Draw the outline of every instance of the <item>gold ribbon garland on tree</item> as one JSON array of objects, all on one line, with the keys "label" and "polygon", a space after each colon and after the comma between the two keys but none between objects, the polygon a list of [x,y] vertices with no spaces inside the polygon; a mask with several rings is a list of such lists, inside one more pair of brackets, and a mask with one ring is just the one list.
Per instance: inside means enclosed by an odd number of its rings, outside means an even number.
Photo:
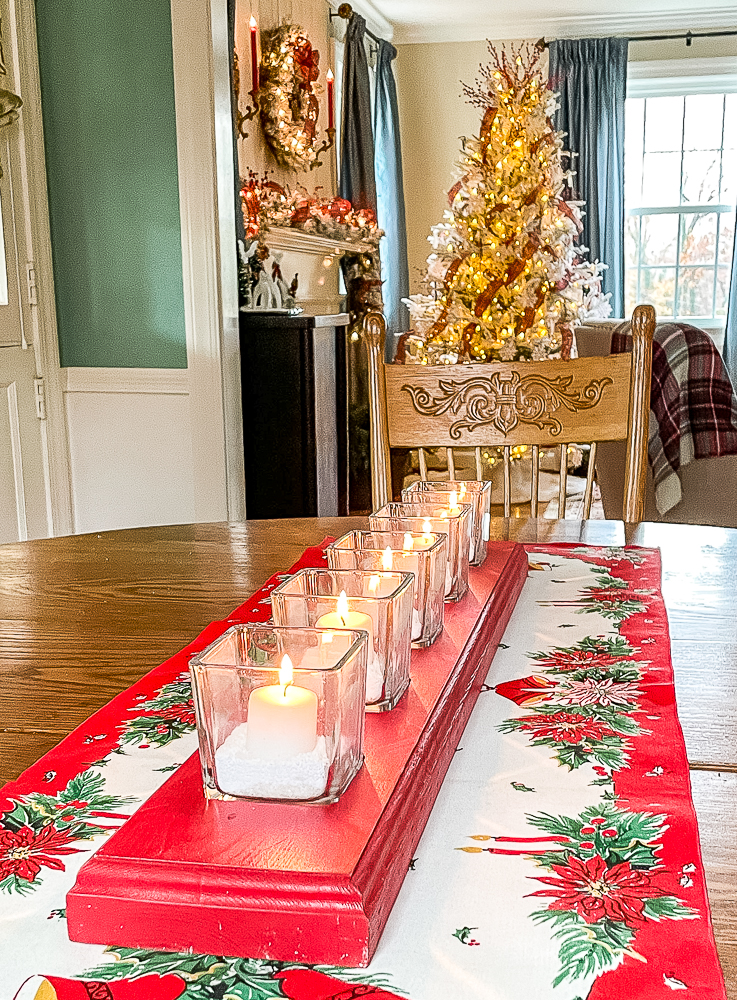
[{"label": "gold ribbon garland on tree", "polygon": [[319,113],[319,104],[314,86],[319,76],[319,52],[315,50],[300,26],[285,22],[275,29],[263,33],[258,98],[261,122],[265,137],[278,163],[288,169],[302,171],[319,166],[318,154],[333,145],[331,136],[321,147],[317,145],[317,121]]}]

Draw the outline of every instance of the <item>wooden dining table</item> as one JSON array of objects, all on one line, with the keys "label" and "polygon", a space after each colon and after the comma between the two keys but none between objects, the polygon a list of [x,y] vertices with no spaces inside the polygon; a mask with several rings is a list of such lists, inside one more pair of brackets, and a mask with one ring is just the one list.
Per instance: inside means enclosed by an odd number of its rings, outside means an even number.
[{"label": "wooden dining table", "polygon": [[[138,528],[1,545],[0,555],[0,784],[14,778],[109,700],[192,640],[211,621],[224,618],[270,576],[291,566],[307,546],[354,528],[368,527],[364,517],[195,524]],[[737,1000],[737,529],[670,524],[499,519],[491,521],[491,538],[536,543],[573,542],[607,545],[634,544],[661,548],[663,568],[663,594],[668,612],[679,715],[684,733],[717,945],[730,1000]]]}]

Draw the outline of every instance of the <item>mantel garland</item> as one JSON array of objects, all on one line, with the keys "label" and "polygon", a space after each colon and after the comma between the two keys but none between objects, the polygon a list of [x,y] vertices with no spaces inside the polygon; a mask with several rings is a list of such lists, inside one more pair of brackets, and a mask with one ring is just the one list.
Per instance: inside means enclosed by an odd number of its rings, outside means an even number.
[{"label": "mantel garland", "polygon": [[312,195],[300,184],[293,189],[270,180],[267,172],[260,176],[249,169],[248,179],[242,181],[241,195],[246,241],[239,258],[239,283],[242,296],[247,299],[258,278],[271,251],[267,245],[268,232],[273,227],[295,230],[346,244],[355,244],[355,251],[336,248],[336,255],[340,256],[352,311],[361,313],[370,306],[382,310],[378,247],[384,232],[378,226],[375,214],[371,209],[355,209],[348,200],[338,197],[322,197],[317,189]]},{"label": "mantel garland", "polygon": [[262,34],[262,55],[260,64],[258,101],[262,126],[265,138],[277,161],[283,167],[297,171],[305,171],[319,165],[318,156],[322,150],[317,143],[317,123],[320,107],[316,92],[315,84],[319,77],[319,52],[314,48],[301,27],[288,22]]},{"label": "mantel garland", "polygon": [[262,240],[270,228],[275,226],[291,228],[330,239],[360,244],[370,244],[375,251],[384,232],[378,228],[376,216],[372,209],[355,209],[349,200],[339,197],[322,197],[317,188],[312,194],[303,186],[298,184],[293,189],[287,184],[279,184],[269,179],[269,173],[265,172],[260,176],[250,169],[247,178],[241,181],[241,197],[246,239],[258,238]]}]

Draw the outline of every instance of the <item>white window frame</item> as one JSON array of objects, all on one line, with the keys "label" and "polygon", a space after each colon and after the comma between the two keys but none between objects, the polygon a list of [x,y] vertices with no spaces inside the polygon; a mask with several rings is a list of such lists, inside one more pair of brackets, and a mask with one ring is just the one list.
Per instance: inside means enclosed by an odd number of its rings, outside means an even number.
[{"label": "white window frame", "polygon": [[[629,62],[628,69],[627,98],[645,98],[669,96],[688,96],[698,94],[718,94],[737,93],[737,56],[709,58]],[[735,211],[735,206],[711,203],[707,205],[692,204],[630,209],[626,211],[627,217],[660,214],[698,214],[702,212],[722,213]],[[677,321],[691,323],[718,336],[724,332],[726,317],[676,317]],[[718,260],[719,223],[717,221],[717,244],[714,259]],[[680,270],[676,265],[676,282]],[[678,287],[676,283],[675,295],[677,300]]]}]

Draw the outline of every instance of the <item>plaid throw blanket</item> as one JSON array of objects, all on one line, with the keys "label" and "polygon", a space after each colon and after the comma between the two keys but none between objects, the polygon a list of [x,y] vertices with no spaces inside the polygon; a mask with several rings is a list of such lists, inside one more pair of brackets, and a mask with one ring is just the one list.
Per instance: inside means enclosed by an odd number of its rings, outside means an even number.
[{"label": "plaid throw blanket", "polygon": [[[679,470],[695,459],[737,454],[737,400],[721,357],[710,337],[702,331],[688,324],[659,324],[654,335],[648,453],[654,481],[655,501],[658,511],[663,515],[678,503],[682,496]],[[611,353],[622,353],[631,349],[630,322],[624,322],[612,332]]]}]

